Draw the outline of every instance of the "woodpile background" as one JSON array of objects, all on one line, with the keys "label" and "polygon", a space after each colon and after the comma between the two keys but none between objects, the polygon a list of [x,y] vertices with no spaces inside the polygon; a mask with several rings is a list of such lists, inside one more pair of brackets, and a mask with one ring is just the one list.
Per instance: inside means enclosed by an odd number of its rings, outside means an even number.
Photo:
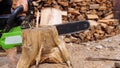
[{"label": "woodpile background", "polygon": [[[65,23],[71,22],[74,21],[88,20],[89,21],[91,26],[90,25],[90,29],[85,31],[81,33],[77,33],[69,35],[66,35],[64,39],[65,41],[69,43],[69,42],[78,43],[90,41],[95,40],[104,39],[104,38],[113,36],[120,33],[119,26],[119,20],[114,18],[113,10],[114,6],[116,7],[114,3],[115,3],[116,0],[34,0],[33,2],[35,10],[39,9],[40,13],[41,11],[41,9],[48,7],[53,7],[61,10],[62,12],[63,17],[62,18],[62,22]],[[36,13],[35,14],[36,16]]]}]

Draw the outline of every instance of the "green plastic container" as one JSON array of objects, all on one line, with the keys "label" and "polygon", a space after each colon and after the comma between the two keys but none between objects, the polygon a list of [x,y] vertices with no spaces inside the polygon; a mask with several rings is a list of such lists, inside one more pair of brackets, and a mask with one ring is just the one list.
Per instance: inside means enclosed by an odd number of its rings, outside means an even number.
[{"label": "green plastic container", "polygon": [[22,43],[22,30],[20,26],[19,26],[12,28],[9,32],[5,33],[3,33],[0,39],[0,45],[3,49],[7,50],[5,49],[9,49],[12,48],[16,46],[20,46]]}]

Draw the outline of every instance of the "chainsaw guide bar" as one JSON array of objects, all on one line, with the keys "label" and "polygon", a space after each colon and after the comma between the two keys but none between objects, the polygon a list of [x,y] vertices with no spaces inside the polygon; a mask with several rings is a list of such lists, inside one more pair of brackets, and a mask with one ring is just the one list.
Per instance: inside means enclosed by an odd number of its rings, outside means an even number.
[{"label": "chainsaw guide bar", "polygon": [[88,21],[75,21],[77,22],[73,22],[64,24],[55,25],[58,31],[58,34],[61,35],[70,34],[80,32],[85,30],[89,28],[90,25]]}]

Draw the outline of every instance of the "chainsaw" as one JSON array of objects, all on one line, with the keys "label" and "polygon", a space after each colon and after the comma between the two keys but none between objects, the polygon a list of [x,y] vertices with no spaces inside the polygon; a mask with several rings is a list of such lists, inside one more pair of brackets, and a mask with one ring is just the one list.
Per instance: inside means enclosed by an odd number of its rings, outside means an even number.
[{"label": "chainsaw", "polygon": [[[23,6],[19,6],[10,14],[4,15],[0,15],[0,27],[1,25],[0,30],[0,36],[1,34],[0,39],[0,46],[4,49],[8,49],[12,48],[16,46],[20,46],[22,43],[22,30],[29,28],[30,27],[23,28],[21,27],[21,23],[26,20],[28,22],[30,22],[28,24],[33,20],[34,16],[34,8],[32,4],[32,0],[28,0],[28,13],[27,11],[26,16],[20,16],[19,14],[23,12]],[[89,26],[90,26],[88,21],[77,21],[69,23],[66,24],[62,24],[54,25],[58,31],[58,34],[61,35],[70,34],[83,31],[89,28]]]}]

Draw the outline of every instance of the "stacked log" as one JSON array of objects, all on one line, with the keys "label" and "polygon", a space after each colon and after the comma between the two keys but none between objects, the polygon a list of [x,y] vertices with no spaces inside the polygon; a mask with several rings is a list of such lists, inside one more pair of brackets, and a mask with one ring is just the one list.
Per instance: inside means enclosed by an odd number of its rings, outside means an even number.
[{"label": "stacked log", "polygon": [[[119,34],[120,31],[118,26],[119,24],[119,20],[114,18],[113,9],[117,7],[116,4],[118,3],[114,4],[114,5],[112,4],[116,2],[115,0],[71,0],[74,1],[70,3],[68,9],[68,16],[69,14],[68,19],[70,21],[83,20],[87,20],[89,21],[91,26],[90,25],[90,29],[85,31],[81,33],[74,34],[72,35],[73,37],[78,39],[78,41],[74,41],[76,42],[74,43],[78,43],[85,42],[95,40],[104,39],[104,38],[113,36],[117,34]],[[70,39],[72,40],[66,40],[66,42],[75,42],[73,41],[75,40]],[[74,10],[75,11],[73,12],[72,13],[70,9]],[[75,12],[76,10],[76,13],[74,13]],[[118,1],[119,2],[118,0],[117,3]]]},{"label": "stacked log", "polygon": [[116,8],[115,4],[113,4],[117,0],[35,0],[34,2],[33,0],[34,7],[36,11],[37,9],[41,12],[40,10],[47,7],[53,7],[61,10],[62,12],[62,22],[65,23],[71,22],[74,21],[88,20],[89,21],[91,26],[90,25],[90,29],[85,31],[81,33],[75,33],[70,35],[66,35],[65,39],[63,39],[67,42],[71,42],[78,43],[89,41],[103,39],[107,37],[109,37],[113,36],[117,34],[119,34],[120,30],[119,29],[119,20],[114,18],[114,16],[113,9]]},{"label": "stacked log", "polygon": [[39,10],[41,12],[42,9],[50,7],[60,9],[62,11],[63,19],[62,17],[63,21],[62,19],[63,22],[68,22],[67,17],[67,13],[69,0],[34,0],[33,3],[35,11],[35,17],[37,14],[37,10]]}]

